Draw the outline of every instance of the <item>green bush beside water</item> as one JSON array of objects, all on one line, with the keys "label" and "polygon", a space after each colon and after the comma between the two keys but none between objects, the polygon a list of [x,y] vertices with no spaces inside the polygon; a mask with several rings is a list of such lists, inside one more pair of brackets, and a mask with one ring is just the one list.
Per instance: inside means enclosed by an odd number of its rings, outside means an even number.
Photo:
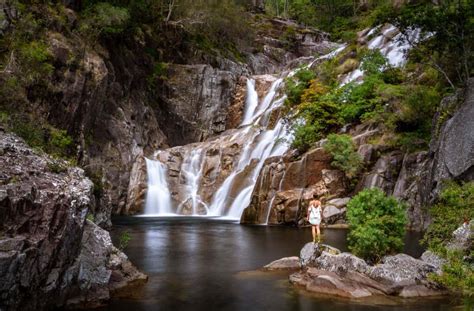
[{"label": "green bush beside water", "polygon": [[351,229],[348,236],[349,249],[356,255],[361,257],[371,262],[377,262],[385,255],[398,252],[402,250],[406,223],[405,206],[392,196],[386,196],[383,191],[377,188],[365,189],[352,198],[347,207],[347,218]]}]

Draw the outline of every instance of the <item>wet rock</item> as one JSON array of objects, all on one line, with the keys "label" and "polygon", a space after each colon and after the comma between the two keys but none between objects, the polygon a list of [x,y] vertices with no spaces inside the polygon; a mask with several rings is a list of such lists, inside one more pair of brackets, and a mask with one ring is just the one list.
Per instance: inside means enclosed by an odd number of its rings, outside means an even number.
[{"label": "wet rock", "polygon": [[264,267],[263,269],[268,271],[283,270],[295,270],[300,269],[300,262],[299,257],[295,256],[291,256],[293,257],[285,257],[274,261],[265,266]]},{"label": "wet rock", "polygon": [[385,288],[362,274],[355,272],[349,272],[343,277],[334,272],[330,272],[314,268],[310,268],[305,272],[295,273],[290,276],[290,282],[296,285],[305,287],[306,291],[314,292],[320,294],[350,298],[362,298],[374,295],[383,295]]},{"label": "wet rock", "polygon": [[241,222],[246,223],[262,223],[281,224],[303,225],[306,215],[307,203],[314,196],[320,196],[331,191],[335,194],[342,194],[345,190],[345,177],[343,172],[330,169],[330,157],[321,147],[308,151],[299,159],[294,159],[285,156],[268,159],[260,173],[253,191],[250,204],[243,212]]},{"label": "wet rock", "polygon": [[408,153],[404,156],[401,169],[392,193],[395,197],[400,199],[407,203],[408,207],[407,211],[408,217],[408,225],[410,229],[417,231],[425,229],[429,223],[428,216],[424,207],[427,205],[426,200],[424,196],[427,191],[427,180],[429,173],[430,158],[426,152],[418,152],[410,154]]}]

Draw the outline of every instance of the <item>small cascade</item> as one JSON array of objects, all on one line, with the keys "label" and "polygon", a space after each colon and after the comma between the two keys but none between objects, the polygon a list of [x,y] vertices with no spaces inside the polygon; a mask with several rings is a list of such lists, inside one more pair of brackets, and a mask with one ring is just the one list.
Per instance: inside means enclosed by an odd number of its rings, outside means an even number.
[{"label": "small cascade", "polygon": [[[373,28],[364,35],[361,41],[367,41],[367,48],[372,49],[378,49],[382,55],[386,57],[390,66],[396,67],[400,67],[405,65],[407,61],[407,53],[412,47],[412,45],[417,43],[424,38],[422,38],[420,29],[412,29],[405,35],[399,32],[399,30],[394,26],[389,24],[382,28],[379,26]],[[341,86],[354,81],[360,81],[363,77],[363,72],[360,67],[347,74],[342,81]]]},{"label": "small cascade", "polygon": [[258,105],[258,96],[257,92],[255,88],[255,80],[253,79],[247,79],[246,86],[246,100],[245,113],[241,125],[245,125],[249,124],[253,117],[256,109]]},{"label": "small cascade", "polygon": [[146,159],[146,164],[148,175],[148,186],[147,193],[145,210],[145,214],[150,215],[156,215],[171,214],[173,213],[170,194],[168,187],[166,176],[167,176],[167,166],[159,161],[157,161]]},{"label": "small cascade", "polygon": [[192,149],[190,154],[186,156],[186,160],[182,167],[180,172],[181,176],[184,181],[186,193],[185,195],[186,197],[184,201],[179,205],[177,210],[179,215],[183,213],[183,209],[188,208],[193,215],[202,214],[207,214],[208,210],[207,204],[203,201],[198,193],[199,189],[199,185],[202,174],[202,163],[203,165],[202,156],[202,149]]}]

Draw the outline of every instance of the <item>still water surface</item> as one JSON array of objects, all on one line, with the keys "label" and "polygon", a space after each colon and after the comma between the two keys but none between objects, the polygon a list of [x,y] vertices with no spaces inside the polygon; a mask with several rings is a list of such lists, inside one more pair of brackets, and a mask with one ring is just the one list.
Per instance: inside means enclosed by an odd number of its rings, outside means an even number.
[{"label": "still water surface", "polygon": [[[299,251],[311,238],[310,229],[258,226],[245,226],[226,221],[204,218],[150,218],[129,217],[114,219],[113,237],[116,243],[119,235],[126,230],[131,234],[132,239],[125,251],[133,263],[149,276],[149,282],[131,299],[115,300],[107,307],[101,310],[233,310],[342,310],[360,311],[364,310],[453,310],[447,299],[422,299],[408,300],[390,299],[381,301],[359,302],[354,300],[317,297],[290,285],[287,273],[266,273],[256,271],[269,262],[282,257],[298,255]],[[347,231],[339,229],[327,229],[323,232],[326,243],[347,251],[345,242]],[[406,252],[418,257],[421,253],[416,236],[407,236]]]}]

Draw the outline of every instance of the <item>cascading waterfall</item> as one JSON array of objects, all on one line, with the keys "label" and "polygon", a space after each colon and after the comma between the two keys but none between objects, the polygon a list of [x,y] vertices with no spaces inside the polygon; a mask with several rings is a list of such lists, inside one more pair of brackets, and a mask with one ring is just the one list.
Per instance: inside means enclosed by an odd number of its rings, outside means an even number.
[{"label": "cascading waterfall", "polygon": [[[256,87],[258,76],[247,79],[245,107],[240,127],[227,133],[222,134],[213,141],[192,144],[184,147],[185,151],[178,151],[182,156],[182,161],[179,168],[179,182],[174,181],[173,196],[171,196],[167,181],[167,167],[163,162],[147,160],[148,180],[148,190],[145,214],[157,214],[162,215],[171,213],[193,215],[218,216],[239,219],[243,211],[249,204],[256,181],[266,159],[270,157],[282,155],[288,150],[292,137],[282,119],[274,120],[272,113],[282,106],[286,98],[281,90],[284,85],[283,78],[276,79],[272,78],[273,82],[263,99],[260,102]],[[408,41],[397,40],[387,41],[387,34],[395,29],[391,26],[380,32],[379,27],[372,30],[366,34],[369,48],[378,49],[388,58],[390,64],[397,66],[404,64]],[[219,161],[217,168],[221,177],[213,181],[219,180],[214,189],[207,174],[210,170],[208,161],[213,162],[206,156],[216,154],[217,150]],[[230,170],[225,171],[226,164],[223,157],[223,148],[235,145],[240,149],[233,159]],[[340,85],[354,81],[362,77],[363,73],[359,68],[346,75]],[[344,50],[346,46],[342,45],[337,49],[325,55],[316,58],[307,66],[312,66],[315,62],[331,58]],[[419,41],[419,32],[413,31],[410,40]],[[292,77],[298,69],[289,72],[286,76]],[[402,36],[398,34],[395,38]],[[202,189],[208,187],[206,191]]]},{"label": "cascading waterfall", "polygon": [[148,186],[147,193],[145,210],[145,214],[150,215],[164,215],[173,213],[170,194],[166,178],[167,169],[166,165],[158,161],[146,159],[146,164],[148,175]]}]

